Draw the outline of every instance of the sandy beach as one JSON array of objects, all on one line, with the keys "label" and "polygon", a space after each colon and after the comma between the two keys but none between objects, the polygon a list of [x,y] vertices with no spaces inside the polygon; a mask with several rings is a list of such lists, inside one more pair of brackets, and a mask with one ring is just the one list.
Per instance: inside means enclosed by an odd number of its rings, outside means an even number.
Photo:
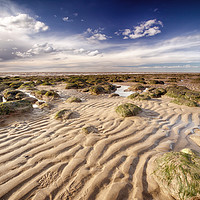
[{"label": "sandy beach", "polygon": [[[25,199],[39,200],[46,199],[51,199],[98,200],[153,199],[151,192],[157,188],[156,184],[152,179],[147,169],[150,168],[151,161],[156,155],[173,150],[178,151],[186,147],[198,150],[200,149],[188,136],[200,123],[200,108],[193,108],[170,103],[170,98],[164,97],[147,101],[135,101],[122,97],[114,97],[110,98],[106,95],[93,96],[73,90],[63,90],[62,86],[56,88],[62,98],[55,102],[55,107],[49,111],[42,111],[36,108],[32,113],[13,119],[0,129],[0,199],[8,199],[12,200]],[[133,103],[141,107],[143,111],[137,116],[125,118],[119,116],[115,111],[116,106],[126,102]],[[54,119],[55,112],[64,108],[73,110],[75,114],[72,119],[62,121]],[[82,103],[66,103],[65,101],[71,94],[83,99]],[[88,134],[84,133],[82,128],[89,125],[94,126],[96,131]],[[158,199],[162,198],[158,195]]]}]

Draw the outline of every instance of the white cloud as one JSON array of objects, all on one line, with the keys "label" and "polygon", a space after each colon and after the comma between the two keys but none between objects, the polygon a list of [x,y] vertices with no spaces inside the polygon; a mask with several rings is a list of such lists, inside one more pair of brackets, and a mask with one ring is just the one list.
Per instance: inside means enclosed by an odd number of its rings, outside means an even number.
[{"label": "white cloud", "polygon": [[32,16],[31,18],[28,14],[21,14],[21,13],[15,16],[0,17],[0,31],[13,32],[18,32],[37,33],[42,31],[46,31],[48,30],[48,26],[46,26],[43,22],[35,20]]},{"label": "white cloud", "polygon": [[75,54],[79,54],[85,52],[85,49],[81,48],[79,49],[75,49],[74,52]]},{"label": "white cloud", "polygon": [[[172,38],[169,40],[163,40],[156,43],[147,43],[138,41],[136,42],[131,40],[123,43],[123,39],[117,44],[115,40],[109,43],[109,37],[105,33],[103,28],[93,29],[89,28],[84,34],[74,34],[70,36],[65,36],[52,32],[46,35],[44,27],[47,26],[42,22],[36,25],[36,22],[39,22],[38,18],[32,17],[34,14],[27,14],[23,17],[19,17],[20,13],[32,13],[30,12],[25,12],[25,9],[18,10],[13,4],[6,7],[7,11],[3,11],[0,5],[0,18],[3,19],[7,16],[10,22],[6,24],[1,21],[0,32],[0,71],[68,71],[132,71],[134,65],[134,70],[151,70],[151,66],[155,66],[154,69],[161,68],[172,70],[177,69],[185,69],[190,70],[190,65],[193,70],[200,70],[199,64],[200,60],[199,56],[200,54],[200,34],[178,37]],[[142,23],[130,29],[120,30],[114,34],[120,35],[125,39],[144,37],[149,37],[161,33],[162,22],[154,19]],[[22,22],[23,20],[28,22],[24,24]],[[36,34],[39,32],[43,32],[43,34]],[[7,0],[3,2],[9,2]]]},{"label": "white cloud", "polygon": [[71,19],[68,18],[70,17],[65,17],[64,16],[63,21],[68,22],[73,22],[73,20]]},{"label": "white cloud", "polygon": [[88,56],[95,56],[99,54],[99,51],[97,50],[93,51],[92,51],[88,53]]},{"label": "white cloud", "polygon": [[27,57],[31,57],[35,55],[39,55],[55,52],[55,50],[52,46],[51,44],[46,43],[42,44],[34,44],[32,48],[24,52],[22,52],[18,51],[12,53],[19,57],[25,58]]},{"label": "white cloud", "polygon": [[93,30],[90,28],[88,28],[84,34],[87,36],[87,40],[92,41],[101,41],[106,40],[110,38],[112,37],[106,35],[103,33],[101,32],[105,29],[101,28],[100,28]]},{"label": "white cloud", "polygon": [[107,36],[105,34],[97,33],[95,34],[94,34],[90,37],[87,39],[92,40],[107,40]]},{"label": "white cloud", "polygon": [[135,26],[133,30],[129,29],[119,30],[121,31],[115,32],[116,35],[120,35],[121,34],[127,37],[122,38],[124,39],[129,39],[127,38],[134,39],[140,38],[145,36],[147,37],[156,35],[160,33],[161,33],[160,27],[163,27],[163,23],[162,22],[155,19],[152,20],[150,20],[143,22],[137,26]]},{"label": "white cloud", "polygon": [[73,13],[73,14],[76,18],[78,15],[78,13]]},{"label": "white cloud", "polygon": [[131,30],[129,29],[125,29],[123,33],[122,31],[122,35],[128,36],[131,32]]}]

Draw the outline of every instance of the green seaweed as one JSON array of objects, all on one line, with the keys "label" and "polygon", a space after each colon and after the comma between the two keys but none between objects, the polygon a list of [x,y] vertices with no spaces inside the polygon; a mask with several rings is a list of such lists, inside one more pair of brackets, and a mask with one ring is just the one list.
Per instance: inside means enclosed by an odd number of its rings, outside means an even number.
[{"label": "green seaweed", "polygon": [[[159,157],[155,160],[156,168],[154,172],[154,176],[159,185],[169,192],[171,196],[172,196],[176,199],[185,200],[194,197],[200,198],[200,157],[193,150],[193,154],[187,153],[186,154],[184,150],[183,152],[169,152],[164,154],[160,157]],[[173,187],[176,186],[175,188]]]},{"label": "green seaweed", "polygon": [[127,117],[134,116],[141,112],[142,110],[141,108],[133,104],[129,103],[124,103],[126,104],[119,105],[116,109],[116,113],[117,113],[123,117]]}]

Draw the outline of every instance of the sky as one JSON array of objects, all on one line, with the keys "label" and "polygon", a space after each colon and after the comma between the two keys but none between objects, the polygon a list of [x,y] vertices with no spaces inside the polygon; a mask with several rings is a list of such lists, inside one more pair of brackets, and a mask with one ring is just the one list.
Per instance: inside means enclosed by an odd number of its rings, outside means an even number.
[{"label": "sky", "polygon": [[99,0],[0,0],[0,72],[110,72],[200,72],[200,0]]}]

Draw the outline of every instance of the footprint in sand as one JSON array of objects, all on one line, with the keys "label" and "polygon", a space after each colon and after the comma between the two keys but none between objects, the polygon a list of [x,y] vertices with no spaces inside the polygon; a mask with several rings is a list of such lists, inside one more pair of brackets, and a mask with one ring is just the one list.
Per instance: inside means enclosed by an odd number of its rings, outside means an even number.
[{"label": "footprint in sand", "polygon": [[42,188],[47,187],[58,179],[58,173],[56,172],[49,172],[47,173],[38,180],[38,182]]}]

